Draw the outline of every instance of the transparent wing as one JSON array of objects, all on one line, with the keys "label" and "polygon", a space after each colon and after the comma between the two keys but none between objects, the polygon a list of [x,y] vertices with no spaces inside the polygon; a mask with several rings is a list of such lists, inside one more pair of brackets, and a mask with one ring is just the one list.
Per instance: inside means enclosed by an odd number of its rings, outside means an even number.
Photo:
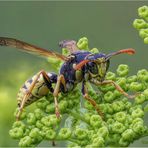
[{"label": "transparent wing", "polygon": [[38,55],[46,57],[54,57],[64,61],[67,60],[67,57],[61,54],[48,50],[38,47],[34,45],[32,45],[28,43],[12,38],[0,37],[0,46],[8,46],[16,48],[21,50],[22,51]]},{"label": "transparent wing", "polygon": [[62,48],[66,48],[69,52],[71,54],[75,52],[80,51],[80,50],[77,46],[76,41],[72,40],[64,40],[59,42],[59,46]]}]

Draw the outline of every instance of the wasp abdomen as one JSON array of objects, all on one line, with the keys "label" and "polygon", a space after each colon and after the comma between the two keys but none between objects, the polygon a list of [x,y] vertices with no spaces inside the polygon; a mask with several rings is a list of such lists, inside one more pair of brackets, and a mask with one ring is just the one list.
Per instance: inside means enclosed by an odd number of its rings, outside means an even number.
[{"label": "wasp abdomen", "polygon": [[[49,82],[47,85],[42,75],[40,75],[33,89],[30,93],[31,93],[28,98],[26,98],[24,106],[27,106],[31,104],[37,100],[45,96],[50,92],[48,91],[52,91],[53,87],[52,89],[52,83],[55,83],[57,79],[56,80],[57,76],[57,75],[53,73],[47,73],[47,74],[49,77]],[[20,89],[17,96],[18,106],[20,107],[23,100],[24,99],[26,94],[30,91],[30,86],[31,88],[32,83],[34,83],[34,78],[35,80],[36,76],[35,74],[31,79],[27,80],[24,84]]]}]

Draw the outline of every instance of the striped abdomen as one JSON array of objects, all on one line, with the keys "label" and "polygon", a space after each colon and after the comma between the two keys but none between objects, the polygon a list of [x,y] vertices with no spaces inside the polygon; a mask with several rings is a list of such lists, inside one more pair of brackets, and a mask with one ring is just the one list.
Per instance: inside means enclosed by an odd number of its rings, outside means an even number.
[{"label": "striped abdomen", "polygon": [[[26,99],[24,106],[30,105],[30,104],[43,97],[47,95],[49,92],[50,91],[52,92],[53,91],[52,84],[52,83],[56,83],[57,77],[57,75],[53,73],[47,73],[48,77],[49,75],[50,82],[47,86],[47,82],[46,84],[42,75],[40,75],[40,76],[36,83],[35,84],[35,85],[32,91],[31,92],[30,96],[27,98]],[[18,93],[17,98],[18,106],[20,107],[23,100],[24,99],[26,98],[24,97],[29,90],[31,85],[36,77],[36,75],[34,75],[31,79],[27,80],[24,84],[20,89]]]}]

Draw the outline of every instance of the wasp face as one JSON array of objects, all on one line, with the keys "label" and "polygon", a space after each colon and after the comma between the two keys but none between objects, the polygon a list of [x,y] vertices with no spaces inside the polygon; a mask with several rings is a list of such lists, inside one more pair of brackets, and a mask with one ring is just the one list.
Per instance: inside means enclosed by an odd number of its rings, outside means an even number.
[{"label": "wasp face", "polygon": [[103,81],[105,77],[107,71],[109,67],[109,60],[106,61],[105,57],[99,57],[97,58],[93,59],[95,60],[90,60],[93,62],[88,62],[87,65],[88,71],[91,77],[91,78],[95,78],[99,80],[99,81]]}]

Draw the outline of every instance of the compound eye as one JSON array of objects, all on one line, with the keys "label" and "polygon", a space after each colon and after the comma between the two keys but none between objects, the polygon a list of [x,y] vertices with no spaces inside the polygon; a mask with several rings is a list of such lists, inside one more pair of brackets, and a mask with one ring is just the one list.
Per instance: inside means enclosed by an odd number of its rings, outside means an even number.
[{"label": "compound eye", "polygon": [[89,68],[89,71],[94,74],[98,74],[98,69],[97,64],[93,62],[89,62],[88,64]]}]

